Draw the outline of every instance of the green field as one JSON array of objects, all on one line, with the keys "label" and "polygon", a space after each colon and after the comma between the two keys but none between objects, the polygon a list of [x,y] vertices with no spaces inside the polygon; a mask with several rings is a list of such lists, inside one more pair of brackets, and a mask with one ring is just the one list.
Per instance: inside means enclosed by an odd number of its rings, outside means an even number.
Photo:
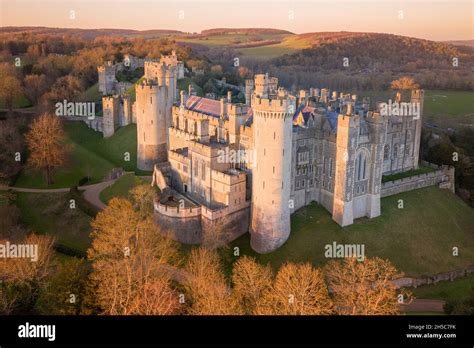
[{"label": "green field", "polygon": [[113,185],[106,188],[100,194],[100,200],[106,204],[114,197],[122,197],[127,198],[130,190],[139,185],[148,182],[143,179],[132,174],[125,174],[116,181]]},{"label": "green field", "polygon": [[98,82],[97,82],[86,90],[82,95],[81,98],[84,101],[90,101],[88,102],[97,101],[101,101],[102,97],[102,94],[103,93],[99,92],[99,86]]},{"label": "green field", "polygon": [[126,94],[129,96],[131,101],[134,102],[136,99],[136,85],[138,85],[142,83],[144,79],[144,76],[140,78],[134,83],[134,85],[129,88],[125,93]]},{"label": "green field", "polygon": [[[233,248],[238,246],[241,254],[254,256],[262,263],[270,263],[275,270],[285,261],[300,262],[310,261],[316,266],[323,266],[327,261],[324,255],[324,245],[336,242],[342,244],[364,244],[366,257],[378,256],[389,260],[400,270],[410,276],[430,275],[456,269],[460,269],[472,263],[474,259],[474,210],[468,206],[458,197],[446,190],[430,187],[400,194],[382,199],[382,215],[373,219],[357,219],[353,225],[342,228],[333,221],[330,214],[322,206],[314,204],[301,209],[292,216],[290,238],[283,246],[270,254],[260,255],[251,250],[249,242],[249,234],[244,235],[232,243],[230,248],[222,251],[227,271],[236,259]],[[456,257],[451,255],[453,246],[459,247],[460,255]],[[398,209],[398,199],[403,199],[404,209]]]},{"label": "green field", "polygon": [[[136,171],[137,148],[136,131],[136,125],[134,124],[119,128],[111,138],[103,138],[102,134],[91,129],[81,122],[71,122],[65,124],[65,129],[70,139],[74,142],[112,163],[116,167],[121,167],[128,171]],[[130,154],[129,161],[125,161],[126,153]]]},{"label": "green field", "polygon": [[[21,108],[27,108],[32,106],[31,102],[28,99],[25,95],[21,95],[13,101],[13,107],[14,109]],[[0,99],[0,109],[5,109],[6,107],[5,103],[3,99]]]},{"label": "green field", "polygon": [[[429,90],[425,90],[425,94],[423,116],[423,121],[433,123],[440,127],[446,128],[450,127],[454,128],[464,124],[474,125],[474,92],[462,91],[451,91]],[[394,101],[394,91],[361,91],[357,93],[361,97],[369,96],[373,101],[383,101],[387,102],[390,98]]]},{"label": "green field", "polygon": [[[89,176],[91,179],[88,183],[94,183],[102,181],[109,171],[115,167],[122,167],[126,171],[135,171],[140,174],[148,174],[147,172],[143,172],[136,169],[136,125],[132,124],[121,128],[110,138],[103,138],[102,134],[89,128],[82,122],[66,122],[64,126],[68,138],[67,142],[72,146],[72,152],[68,163],[64,168],[57,170],[53,177],[54,182],[49,188],[71,187],[78,184],[79,179]],[[31,171],[24,171],[15,184],[18,187],[47,188],[43,175],[39,173]],[[129,153],[129,161],[126,161],[126,153]]]},{"label": "green field", "polygon": [[[96,153],[90,149],[74,142],[70,137],[67,142],[71,147],[71,153],[69,157],[67,165],[55,171],[53,175],[53,184],[48,187],[43,174],[33,170],[23,170],[22,174],[15,183],[17,187],[40,188],[55,188],[70,187],[78,184],[79,180],[85,177],[90,177],[90,183],[100,182],[114,166],[114,164]],[[87,125],[81,123],[80,125],[87,128]],[[88,130],[94,133],[94,131]]]},{"label": "green field", "polygon": [[92,219],[78,208],[71,209],[69,205],[69,198],[67,193],[18,193],[16,203],[21,211],[21,219],[23,223],[27,225],[34,231],[41,234],[48,234],[53,235],[56,239],[56,243],[81,252],[85,252],[89,246],[91,241],[89,237],[90,231],[90,220]]},{"label": "green field", "polygon": [[416,288],[411,290],[415,297],[419,298],[428,299],[436,299],[448,301],[453,300],[465,300],[469,298],[474,290],[474,274],[451,281],[443,281],[433,285],[427,285]]},{"label": "green field", "polygon": [[425,92],[424,113],[426,116],[425,120],[430,121],[440,126],[451,127],[463,124],[474,126],[474,92],[460,91],[439,91],[427,90]]},{"label": "green field", "polygon": [[241,43],[245,43],[254,42],[256,37],[262,40],[282,40],[287,37],[292,35],[290,34],[281,33],[267,34],[259,34],[227,34],[211,35],[204,37],[199,37],[195,38],[191,37],[177,37],[175,41],[179,42],[197,44],[209,47],[235,45]]}]

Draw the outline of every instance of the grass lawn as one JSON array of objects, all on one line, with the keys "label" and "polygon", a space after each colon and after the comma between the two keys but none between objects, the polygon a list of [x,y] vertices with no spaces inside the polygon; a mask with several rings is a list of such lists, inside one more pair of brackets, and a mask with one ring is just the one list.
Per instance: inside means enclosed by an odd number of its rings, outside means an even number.
[{"label": "grass lawn", "polygon": [[37,233],[54,235],[57,243],[72,249],[85,252],[89,246],[91,241],[89,237],[90,231],[90,222],[91,218],[77,207],[72,210],[69,205],[69,198],[67,193],[18,193],[16,203],[21,211],[21,221]]},{"label": "grass lawn", "polygon": [[[100,156],[111,163],[116,167],[122,167],[127,171],[133,171],[140,172],[136,167],[137,148],[136,131],[136,125],[134,124],[119,128],[111,138],[103,138],[102,134],[91,129],[81,122],[70,122],[65,124],[65,129],[70,139],[75,143]],[[125,160],[127,151],[130,155],[129,161]]]},{"label": "grass lawn", "polygon": [[[13,107],[14,109],[21,108],[25,108],[33,106],[26,96],[22,94],[13,101]],[[0,98],[0,109],[5,109],[6,107],[4,100]]]},{"label": "grass lawn", "polygon": [[[141,171],[136,168],[136,158],[137,154],[136,137],[136,125],[132,124],[118,129],[116,133],[110,138],[103,138],[102,134],[89,128],[82,122],[65,122],[64,128],[68,137],[68,142],[72,147],[72,151],[68,165],[61,169],[57,170],[54,176],[54,183],[48,188],[70,187],[76,185],[80,179],[87,176],[91,177],[90,183],[100,182],[113,167],[122,167],[126,171],[134,171],[142,176],[150,173]],[[19,187],[47,188],[43,175],[33,172],[25,172],[19,178],[15,185]],[[129,161],[126,161],[126,153],[129,153]]]},{"label": "grass lawn", "polygon": [[243,34],[225,34],[211,35],[204,37],[177,37],[176,42],[192,43],[210,47],[223,46],[227,46],[237,44],[238,42],[243,43],[253,42],[256,36],[262,40],[282,40],[287,37],[292,35],[290,34],[282,33],[264,34],[256,33],[247,35]]},{"label": "grass lawn", "polygon": [[83,94],[81,98],[84,101],[93,102],[97,101],[101,101],[102,97],[102,93],[100,92],[99,91],[99,86],[98,82],[97,82],[86,90]]},{"label": "grass lawn", "polygon": [[[89,176],[91,179],[90,183],[100,182],[115,165],[111,162],[97,154],[87,147],[68,139],[68,142],[71,146],[71,154],[67,165],[62,168],[57,170],[53,175],[53,184],[48,187],[43,174],[36,171],[32,171],[24,170],[14,185],[18,187],[39,188],[54,188],[71,187],[78,184],[79,180],[84,177]],[[81,126],[87,128],[86,125],[81,123]],[[94,131],[90,130],[89,131],[94,133]]]},{"label": "grass lawn", "polygon": [[467,124],[474,125],[474,92],[462,91],[440,91],[426,90],[425,95],[424,112],[428,120],[442,126],[449,127],[455,127],[460,125],[458,124]]},{"label": "grass lawn", "polygon": [[143,179],[132,174],[126,174],[119,178],[113,185],[106,188],[100,194],[100,200],[106,204],[114,197],[123,197],[127,198],[130,190],[139,185],[148,182]]},{"label": "grass lawn", "polygon": [[126,94],[130,96],[130,99],[133,103],[136,99],[136,92],[135,88],[137,84],[138,86],[143,81],[145,77],[144,76],[140,78],[134,83],[134,85],[129,88],[125,93]]},{"label": "grass lawn", "polygon": [[[441,127],[458,127],[462,124],[474,124],[474,92],[464,91],[425,90],[425,94],[423,116],[423,121],[427,121],[435,124]],[[362,91],[357,93],[361,97],[368,96],[375,101],[386,101],[390,98],[394,100],[394,91]]]},{"label": "grass lawn", "polygon": [[[232,242],[230,248],[221,251],[227,273],[236,259],[233,247],[240,247],[240,255],[255,256],[259,262],[271,264],[275,270],[285,261],[300,262],[310,262],[317,266],[323,266],[327,261],[324,255],[325,245],[335,242],[342,244],[364,244],[366,257],[378,256],[389,260],[400,270],[410,276],[423,276],[462,268],[474,261],[474,210],[465,204],[461,199],[450,192],[433,187],[429,187],[388,197],[382,199],[382,215],[373,219],[357,219],[353,225],[342,228],[333,221],[330,214],[322,206],[314,204],[301,209],[292,216],[290,238],[281,248],[269,254],[259,255],[252,251],[249,242],[249,233]],[[455,246],[459,248],[459,257],[452,256],[452,249]],[[398,209],[398,199],[404,200],[404,209]]]},{"label": "grass lawn", "polygon": [[428,166],[421,166],[417,169],[415,169],[404,172],[394,174],[390,175],[384,175],[382,178],[382,182],[386,182],[398,180],[404,178],[427,173],[434,171],[435,171],[435,169]]},{"label": "grass lawn", "polygon": [[474,274],[469,275],[469,276],[451,281],[443,281],[433,285],[429,285],[421,286],[415,289],[410,289],[417,298],[430,299],[436,299],[448,301],[449,300],[464,300],[469,298],[474,290]]}]

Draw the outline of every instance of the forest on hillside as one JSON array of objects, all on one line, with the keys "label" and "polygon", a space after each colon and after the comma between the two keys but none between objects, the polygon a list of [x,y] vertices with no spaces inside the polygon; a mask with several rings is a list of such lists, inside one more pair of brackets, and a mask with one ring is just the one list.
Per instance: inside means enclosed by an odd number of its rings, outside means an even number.
[{"label": "forest on hillside", "polygon": [[338,89],[374,90],[388,89],[391,81],[401,76],[411,76],[425,89],[474,90],[474,81],[471,68],[474,63],[474,54],[469,47],[459,47],[431,41],[386,34],[365,34],[350,37],[343,37],[338,40],[323,41],[312,47],[269,60],[243,59],[245,65],[254,71],[267,71],[273,76],[277,76],[283,85],[289,87],[308,88],[312,86],[323,86]]}]

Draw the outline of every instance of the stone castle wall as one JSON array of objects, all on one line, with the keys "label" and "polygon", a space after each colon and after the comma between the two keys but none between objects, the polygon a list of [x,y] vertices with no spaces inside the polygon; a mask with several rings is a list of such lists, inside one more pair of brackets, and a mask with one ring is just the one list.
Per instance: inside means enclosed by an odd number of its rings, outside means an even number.
[{"label": "stone castle wall", "polygon": [[218,236],[222,239],[220,242],[227,243],[246,233],[249,226],[250,209],[248,204],[242,209],[228,213],[228,208],[224,208],[219,210],[211,210],[205,207],[190,207],[183,208],[166,206],[155,201],[155,221],[160,227],[162,233],[184,244],[201,244],[207,235]]},{"label": "stone castle wall", "polygon": [[431,166],[435,171],[423,174],[413,176],[393,181],[382,183],[381,197],[385,197],[412,190],[436,185],[441,188],[450,189],[454,194],[454,167],[446,166],[439,166],[422,161],[422,164]]}]

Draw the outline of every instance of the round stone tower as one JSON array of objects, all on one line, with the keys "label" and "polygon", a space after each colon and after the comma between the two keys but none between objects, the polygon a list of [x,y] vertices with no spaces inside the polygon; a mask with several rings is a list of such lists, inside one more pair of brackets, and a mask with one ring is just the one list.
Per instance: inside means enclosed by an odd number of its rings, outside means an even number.
[{"label": "round stone tower", "polygon": [[156,163],[167,161],[168,137],[168,129],[171,124],[171,110],[177,94],[176,87],[176,80],[175,67],[159,62],[145,62],[145,78],[143,82],[136,86],[136,104],[137,126],[137,165],[139,169],[146,170],[152,170]]},{"label": "round stone tower", "polygon": [[168,112],[168,89],[166,85],[158,85],[154,80],[144,80],[144,82],[136,86],[136,103],[137,125],[137,165],[140,170],[153,170],[154,164],[167,161],[167,129],[166,127],[168,123],[166,119]]},{"label": "round stone tower", "polygon": [[257,253],[268,253],[280,247],[287,239],[290,233],[290,198],[291,178],[292,118],[294,103],[288,97],[269,99],[265,88],[266,82],[258,81],[256,92],[252,100],[253,118],[253,133],[255,157],[256,161],[252,169],[252,201],[250,230],[251,236],[251,246]]}]

